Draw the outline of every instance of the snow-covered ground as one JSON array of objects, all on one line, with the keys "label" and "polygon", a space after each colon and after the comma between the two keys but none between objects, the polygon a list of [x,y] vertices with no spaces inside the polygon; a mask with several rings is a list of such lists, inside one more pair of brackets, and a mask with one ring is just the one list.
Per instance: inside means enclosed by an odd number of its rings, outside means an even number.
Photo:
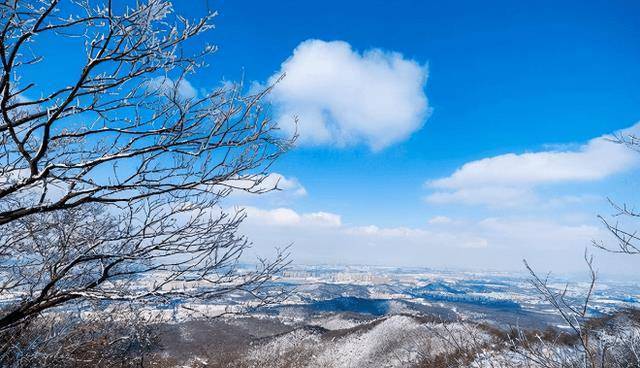
[{"label": "snow-covered ground", "polygon": [[[485,273],[363,267],[313,267],[295,267],[279,276],[270,286],[289,290],[292,296],[278,304],[252,309],[236,298],[209,303],[184,305],[177,301],[170,307],[150,308],[146,313],[156,313],[169,329],[177,328],[179,333],[168,333],[168,346],[175,345],[187,350],[182,361],[184,367],[199,367],[210,364],[227,367],[396,367],[429,366],[439,359],[466,359],[465,367],[537,367],[519,353],[508,349],[493,329],[505,331],[514,326],[524,329],[541,331],[550,327],[562,331],[570,331],[551,306],[540,298],[526,276]],[[624,309],[639,307],[640,294],[637,285],[601,282],[595,291],[589,311],[594,317]],[[575,347],[550,345],[539,348],[541,354],[580,356]],[[579,303],[585,285],[578,283],[569,283],[568,297]],[[627,340],[640,341],[640,328],[632,327]],[[202,318],[225,314],[212,325]],[[601,334],[603,341],[616,339],[603,330]],[[554,285],[564,288],[567,283],[557,279]],[[237,310],[245,311],[242,315],[227,314]],[[198,351],[188,351],[192,346],[198,346]],[[637,326],[635,322],[624,326]]]}]

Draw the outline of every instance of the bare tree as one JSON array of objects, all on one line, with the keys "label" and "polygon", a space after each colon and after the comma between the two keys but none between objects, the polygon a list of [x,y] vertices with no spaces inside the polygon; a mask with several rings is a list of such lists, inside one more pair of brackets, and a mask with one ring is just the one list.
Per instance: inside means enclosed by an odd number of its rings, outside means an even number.
[{"label": "bare tree", "polygon": [[[533,343],[524,330],[517,330],[510,338],[510,346],[528,360],[542,367],[565,367],[578,366],[592,368],[637,366],[640,362],[640,347],[637,331],[637,321],[626,314],[634,315],[634,311],[621,312],[624,323],[623,327],[609,321],[609,325],[598,326],[599,321],[589,315],[589,308],[597,280],[593,257],[584,254],[589,273],[589,285],[582,300],[578,302],[567,296],[568,286],[559,290],[550,286],[548,277],[541,277],[524,261],[525,265],[531,276],[531,282],[543,299],[551,305],[577,338],[577,344],[565,348],[556,341],[543,341],[539,339]],[[611,219],[601,215],[598,216],[617,243],[612,246],[601,240],[594,240],[592,245],[607,252],[633,255],[640,254],[640,235],[633,225],[640,217],[640,213],[629,203],[619,203],[609,199],[609,203],[615,211]],[[640,151],[640,139],[631,132],[623,132],[611,138],[612,142],[624,145],[635,151]],[[615,314],[604,318],[616,318]]]},{"label": "bare tree", "polygon": [[[539,277],[525,261],[525,265],[532,277],[532,282],[540,294],[555,310],[578,338],[577,348],[566,350],[559,349],[556,344],[536,344],[534,349],[520,349],[521,352],[525,352],[528,358],[542,366],[556,367],[573,366],[580,366],[593,368],[637,366],[640,362],[637,320],[626,315],[634,315],[634,311],[623,312],[623,327],[611,322],[607,325],[598,326],[598,320],[589,317],[588,309],[597,279],[592,257],[587,257],[585,252],[585,260],[589,269],[590,281],[583,300],[578,307],[573,300],[567,300],[567,288],[558,291],[549,286],[548,279]],[[610,205],[616,211],[610,218],[600,215],[599,218],[616,242],[614,246],[600,240],[592,241],[595,247],[609,252],[632,255],[640,254],[640,237],[635,226],[640,214],[633,206],[627,203],[619,203],[609,199]],[[640,151],[640,139],[630,132],[624,132],[612,138],[613,142],[625,145],[634,151]],[[514,340],[514,346],[533,346],[525,343],[524,335],[521,330],[519,334]]]},{"label": "bare tree", "polygon": [[589,271],[589,285],[582,300],[576,301],[575,296],[571,297],[568,295],[569,287],[567,283],[563,289],[557,289],[549,285],[549,275],[543,278],[534,271],[525,260],[524,263],[531,276],[531,282],[542,298],[551,305],[551,306],[568,326],[578,339],[577,349],[573,349],[568,355],[556,342],[544,344],[537,344],[533,349],[521,330],[513,337],[514,345],[527,346],[529,349],[518,349],[528,358],[542,366],[557,367],[570,366],[569,362],[575,363],[582,361],[581,367],[590,368],[603,367],[600,363],[606,350],[594,336],[594,332],[589,326],[589,307],[597,280],[597,273],[594,268],[593,259],[585,250],[584,258]]},{"label": "bare tree", "polygon": [[142,315],[133,305],[119,305],[118,313],[108,312],[96,313],[91,317],[82,316],[82,310],[67,310],[63,313],[49,314],[22,324],[17,332],[13,329],[0,332],[0,361],[3,367],[12,368],[35,367],[141,367],[157,360],[150,357],[160,344],[154,318]]},{"label": "bare tree", "polygon": [[[87,300],[105,300],[130,302],[201,301],[232,293],[268,301],[260,287],[288,262],[281,251],[270,261],[264,260],[253,270],[243,271],[238,268],[239,257],[250,243],[236,231],[244,217],[243,213],[224,210],[221,200],[236,189],[260,194],[269,189],[262,186],[271,163],[291,145],[293,139],[280,136],[259,102],[269,89],[250,95],[243,94],[242,85],[224,86],[209,92],[195,91],[185,79],[200,68],[215,48],[208,46],[190,54],[185,44],[210,29],[214,13],[192,22],[174,13],[170,1],[150,0],[129,5],[110,1],[11,0],[0,2],[0,113],[0,331],[10,329],[57,307]],[[48,54],[42,43],[54,44],[62,39],[73,44],[79,52],[68,56],[84,62],[65,86],[49,87],[41,80],[31,80],[30,68],[47,61]]]},{"label": "bare tree", "polygon": [[[608,199],[615,212],[610,218],[600,215],[599,217],[607,229],[613,236],[617,243],[613,246],[607,244],[601,241],[593,241],[594,246],[609,252],[633,255],[640,254],[640,235],[638,231],[638,222],[640,219],[640,212],[633,204],[625,203],[621,203]],[[640,138],[633,133],[623,132],[612,138],[613,142],[627,146],[630,149],[640,153]]]}]

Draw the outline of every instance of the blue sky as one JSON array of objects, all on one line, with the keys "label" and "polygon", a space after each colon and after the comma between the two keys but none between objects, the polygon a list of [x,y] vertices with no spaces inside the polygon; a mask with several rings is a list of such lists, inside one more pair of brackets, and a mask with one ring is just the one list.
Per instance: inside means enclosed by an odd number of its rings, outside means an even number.
[{"label": "blue sky", "polygon": [[[294,261],[309,263],[363,263],[471,268],[520,269],[523,256],[548,269],[581,270],[580,255],[591,239],[606,237],[594,216],[611,212],[603,199],[607,195],[632,202],[639,182],[636,173],[640,159],[597,138],[633,126],[640,118],[640,3],[633,1],[449,1],[280,1],[272,2],[201,0],[175,3],[176,11],[191,17],[202,16],[208,9],[217,9],[216,28],[203,38],[219,47],[209,66],[188,79],[195,90],[210,89],[226,80],[237,80],[243,75],[246,82],[264,86],[285,71],[287,76],[271,97],[274,117],[285,126],[292,113],[299,115],[300,143],[273,167],[284,191],[259,198],[232,195],[228,206],[246,207],[249,217],[244,230],[253,238],[258,253],[292,242]],[[604,272],[633,272],[636,261],[597,253]]]},{"label": "blue sky", "polygon": [[[300,208],[311,210],[319,204],[360,221],[383,220],[395,225],[398,219],[387,211],[392,207],[415,216],[413,222],[426,210],[412,200],[399,203],[402,197],[422,195],[421,183],[428,178],[443,175],[467,161],[501,153],[538,149],[549,143],[579,142],[632,125],[639,118],[640,52],[637,41],[640,37],[640,6],[633,2],[564,2],[561,6],[553,2],[452,2],[399,1],[390,6],[388,2],[340,2],[324,1],[314,5],[309,2],[283,1],[279,2],[211,1],[210,7],[220,10],[216,30],[210,34],[211,41],[221,47],[218,55],[211,60],[212,68],[201,76],[203,86],[218,78],[237,79],[243,69],[248,79],[262,81],[271,76],[299,43],[308,39],[343,40],[359,51],[375,48],[400,52],[406,57],[429,65],[430,75],[425,89],[433,112],[423,128],[406,140],[379,152],[372,153],[363,146],[337,150],[327,147],[295,150],[277,168],[293,172],[313,194]],[[371,203],[371,196],[390,196],[388,203]],[[354,207],[356,202],[371,205],[365,211]],[[403,187],[402,196],[387,189]],[[360,187],[368,180],[367,191]],[[368,168],[353,172],[353,167]]]},{"label": "blue sky", "polygon": [[[430,265],[437,266],[510,269],[520,267],[519,260],[525,256],[551,268],[582,268],[579,255],[593,238],[604,237],[594,215],[609,212],[604,196],[632,200],[636,184],[634,157],[611,155],[599,166],[586,164],[584,176],[508,181],[493,180],[488,190],[459,183],[445,190],[433,188],[429,182],[450,176],[467,163],[507,154],[569,152],[587,151],[586,163],[610,153],[588,155],[588,140],[633,126],[640,118],[640,67],[640,5],[636,2],[559,2],[467,1],[441,2],[407,1],[335,2],[281,2],[210,1],[209,6],[218,10],[217,28],[209,37],[221,48],[208,69],[192,82],[201,88],[221,78],[235,80],[242,71],[247,80],[263,83],[288,69],[282,65],[302,43],[314,40],[345,42],[360,57],[373,48],[387,54],[400,53],[402,59],[428,69],[428,80],[422,87],[428,101],[428,114],[410,134],[380,148],[371,146],[364,137],[345,144],[340,138],[310,145],[304,140],[273,168],[287,179],[295,178],[292,188],[303,187],[306,194],[256,200],[239,199],[257,213],[247,226],[259,246],[294,241],[294,256],[302,262],[329,262]],[[340,226],[319,230],[303,219],[319,212],[339,216]],[[633,261],[598,254],[604,271],[615,271],[609,264],[626,264],[626,271],[633,271]],[[298,104],[301,129],[315,120],[307,110],[308,98]],[[488,198],[455,199],[450,193],[475,191]],[[564,162],[560,154],[557,170],[567,170],[581,163]],[[289,104],[291,93],[275,98],[277,104]],[[289,219],[274,226],[264,225],[278,216]],[[555,165],[531,168],[542,176]],[[355,229],[363,230],[370,238],[357,238]],[[199,10],[190,3],[188,12],[205,11],[205,2]],[[444,192],[444,200],[433,200],[436,192]],[[334,115],[327,124],[342,124]],[[357,98],[344,104],[359,107]],[[468,241],[471,247],[449,244]],[[311,71],[319,66],[310,62],[306,67]],[[521,235],[505,236],[510,230]],[[542,233],[546,236],[540,239],[532,235]],[[337,75],[339,83],[348,77]],[[468,253],[468,260],[456,257]]]}]

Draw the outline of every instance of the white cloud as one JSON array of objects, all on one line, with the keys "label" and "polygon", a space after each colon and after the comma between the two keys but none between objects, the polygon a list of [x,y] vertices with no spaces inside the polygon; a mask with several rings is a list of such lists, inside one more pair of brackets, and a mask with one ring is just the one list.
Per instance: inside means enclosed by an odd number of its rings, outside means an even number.
[{"label": "white cloud", "polygon": [[150,79],[147,83],[150,88],[155,89],[167,94],[177,93],[177,96],[186,99],[191,99],[197,97],[197,92],[190,82],[184,78],[181,79],[177,82],[165,76],[157,76],[157,77]]},{"label": "white cloud", "polygon": [[262,203],[263,206],[266,201],[272,204],[282,205],[307,195],[307,190],[295,177],[288,177],[276,172],[265,175],[250,175],[228,180],[214,187],[213,190],[232,189],[229,197],[224,200],[228,204],[247,205],[254,203]]},{"label": "white cloud", "polygon": [[[597,180],[625,170],[638,163],[637,154],[624,146],[610,141],[610,136],[603,136],[591,140],[586,144],[573,151],[547,151],[531,153],[517,154],[511,153],[475,161],[465,164],[448,177],[432,181],[429,185],[433,187],[451,189],[487,185],[530,185],[568,181],[582,181]],[[633,130],[640,130],[640,124],[633,126]]]},{"label": "white cloud", "polygon": [[266,175],[251,175],[236,179],[228,180],[224,182],[224,186],[236,189],[235,194],[252,193],[259,194],[283,192],[296,196],[303,196],[307,195],[307,192],[303,185],[295,178],[291,177],[286,177],[279,173],[274,172]]},{"label": "white cloud", "polygon": [[575,246],[578,250],[589,246],[592,240],[605,236],[602,228],[594,225],[580,224],[571,225],[563,224],[557,221],[550,221],[538,219],[496,218],[487,218],[477,222],[474,231],[492,238],[492,242],[503,247],[519,248],[525,245],[532,250],[539,251],[544,251]]},{"label": "white cloud", "polygon": [[406,138],[421,127],[430,111],[424,89],[427,78],[427,67],[405,58],[401,54],[374,49],[360,53],[352,49],[348,43],[341,41],[326,42],[319,40],[307,40],[296,47],[292,56],[281,65],[281,69],[270,78],[269,85],[285,74],[285,78],[278,83],[270,96],[276,110],[276,118],[283,130],[294,132],[293,116],[298,116],[299,144],[327,144],[346,145],[364,142],[374,150],[381,149]]},{"label": "white cloud", "polygon": [[405,227],[399,227],[381,228],[372,224],[367,226],[353,227],[345,229],[345,233],[355,235],[360,235],[382,237],[411,238],[409,237],[424,236],[428,234],[425,230]]},{"label": "white cloud", "polygon": [[316,212],[300,214],[289,208],[279,208],[268,210],[248,206],[239,208],[247,214],[247,221],[249,224],[260,225],[299,227],[315,227],[320,226],[337,227],[341,226],[341,216],[326,212]]},{"label": "white cloud", "polygon": [[314,213],[303,214],[302,218],[314,224],[319,224],[337,227],[341,225],[341,216],[332,213],[324,212],[312,212]]},{"label": "white cloud", "polygon": [[[625,171],[640,164],[640,155],[624,146],[610,141],[611,136],[604,136],[593,139],[573,150],[555,150],[518,154],[511,153],[470,162],[457,169],[451,176],[426,182],[429,187],[437,190],[425,198],[430,203],[452,203],[481,204],[493,206],[507,206],[530,205],[538,200],[533,188],[539,185],[567,182],[582,182],[599,180]],[[640,131],[640,123],[622,132],[626,134]]]},{"label": "white cloud", "polygon": [[[400,266],[415,266],[489,268],[507,270],[522,270],[521,260],[525,258],[548,269],[574,271],[583,269],[582,254],[594,238],[607,240],[607,233],[590,216],[591,222],[567,222],[532,218],[510,217],[492,217],[479,220],[452,218],[445,220],[446,226],[441,226],[441,218],[423,227],[386,227],[375,225],[355,226],[343,223],[339,215],[321,212],[301,213],[289,208],[279,208],[268,210],[250,207],[246,209],[248,217],[241,229],[254,242],[258,255],[277,246],[292,244],[292,258],[295,262],[312,263],[382,264]],[[610,265],[620,266],[621,259],[598,261],[603,270]]]},{"label": "white cloud", "polygon": [[271,173],[261,184],[268,188],[276,188],[282,191],[288,192],[295,196],[306,196],[307,194],[306,188],[295,178],[291,177],[288,178],[280,174],[276,173]]},{"label": "white cloud", "polygon": [[[369,226],[349,227],[344,227],[342,234],[353,236],[361,241],[366,240],[368,244],[378,245],[389,251],[393,251],[394,246],[398,246],[402,243],[411,244],[415,247],[423,247],[427,248],[442,247],[441,252],[444,251],[463,248],[486,248],[489,244],[489,240],[475,234],[465,232],[458,228],[453,231],[436,231],[427,228],[393,227],[379,227],[375,225],[367,225]],[[405,262],[411,259],[412,253],[402,255],[406,258]],[[353,244],[353,240],[349,243]]]},{"label": "white cloud", "polygon": [[437,204],[463,203],[473,205],[485,205],[491,207],[513,207],[531,204],[535,202],[537,198],[533,192],[527,188],[503,187],[496,186],[494,187],[487,186],[478,188],[465,188],[452,191],[438,191],[428,195],[424,198],[427,202]]}]

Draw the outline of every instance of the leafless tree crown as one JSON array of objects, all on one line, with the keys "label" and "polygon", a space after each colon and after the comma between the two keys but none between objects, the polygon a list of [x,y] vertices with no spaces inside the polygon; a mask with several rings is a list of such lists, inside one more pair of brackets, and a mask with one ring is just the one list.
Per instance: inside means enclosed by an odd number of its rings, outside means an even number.
[{"label": "leafless tree crown", "polygon": [[[640,235],[638,232],[638,221],[640,218],[640,212],[637,208],[637,204],[621,202],[609,199],[611,206],[614,211],[613,216],[599,216],[606,228],[614,237],[616,244],[612,246],[601,241],[594,241],[594,245],[609,252],[635,255],[640,254]],[[640,138],[632,133],[620,133],[612,139],[615,143],[624,145],[633,151],[640,152]]]},{"label": "leafless tree crown", "polygon": [[[87,299],[132,300],[206,299],[237,291],[262,298],[259,287],[287,262],[283,253],[247,272],[238,269],[238,258],[250,243],[236,232],[244,214],[225,210],[219,201],[233,190],[264,192],[260,185],[271,163],[290,146],[292,140],[281,137],[260,103],[268,89],[248,96],[240,85],[225,85],[211,91],[195,90],[186,78],[198,71],[215,48],[207,46],[191,52],[199,42],[189,42],[210,29],[215,13],[193,21],[175,14],[169,1],[155,0],[131,3],[104,1],[13,0],[0,2],[0,60],[2,64],[0,84],[0,281],[0,331],[67,302]],[[71,79],[56,86],[31,71],[44,66]],[[64,43],[67,62],[47,64],[53,45]],[[81,63],[77,70],[67,66]]]}]

